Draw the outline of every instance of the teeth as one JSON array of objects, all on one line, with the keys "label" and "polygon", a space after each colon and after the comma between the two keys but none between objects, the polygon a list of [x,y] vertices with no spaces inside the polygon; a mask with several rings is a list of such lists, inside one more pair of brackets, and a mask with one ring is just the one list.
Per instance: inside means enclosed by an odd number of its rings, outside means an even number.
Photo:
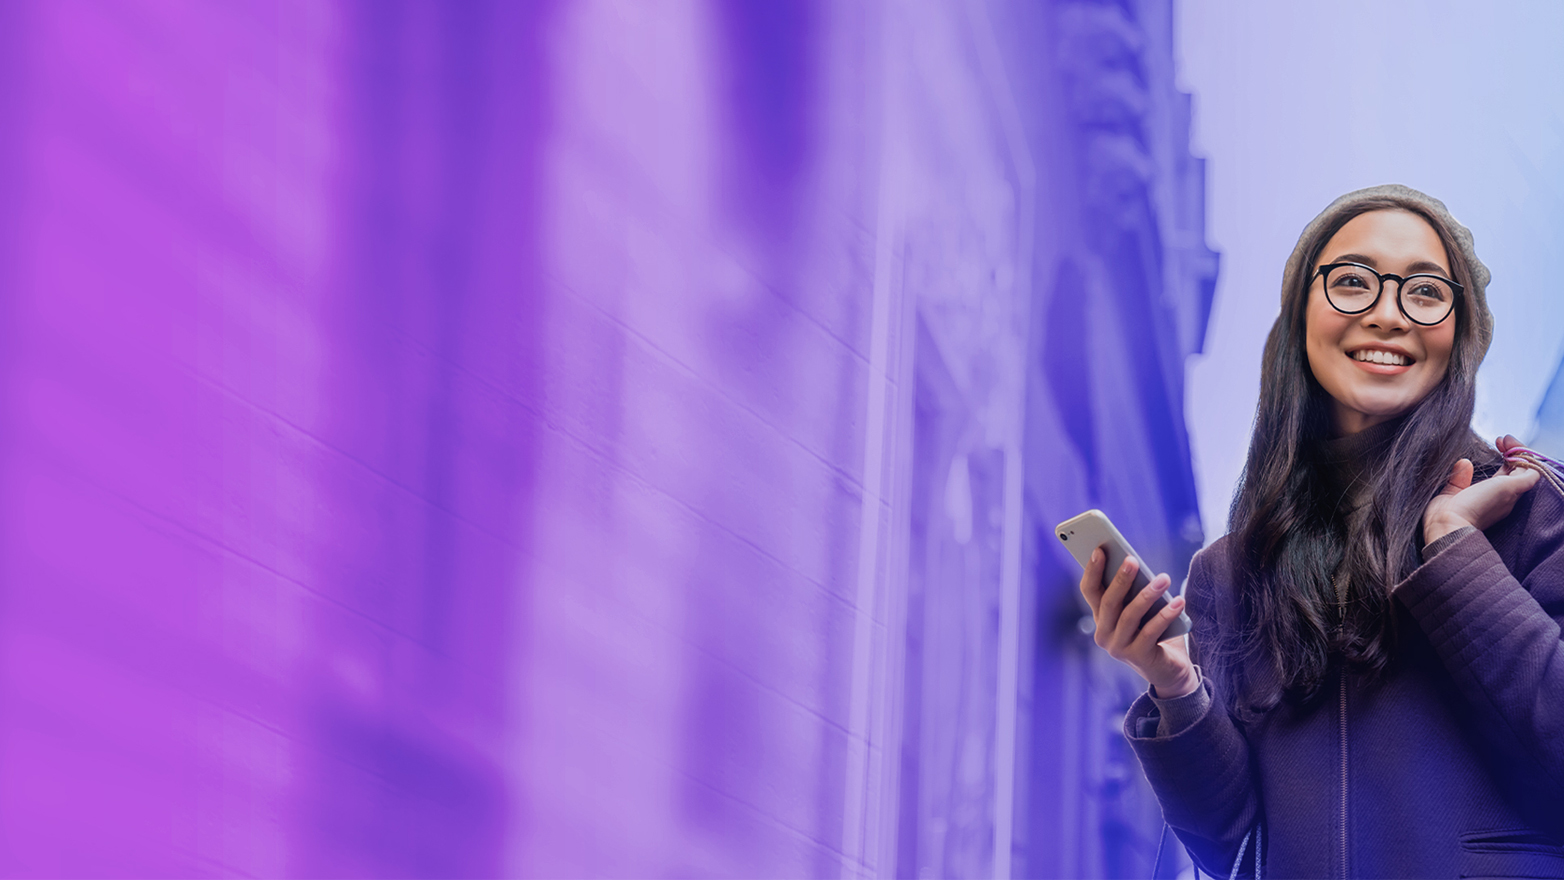
[{"label": "teeth", "polygon": [[1350,353],[1352,357],[1357,360],[1386,365],[1411,365],[1411,359],[1406,356],[1385,351],[1365,349]]}]

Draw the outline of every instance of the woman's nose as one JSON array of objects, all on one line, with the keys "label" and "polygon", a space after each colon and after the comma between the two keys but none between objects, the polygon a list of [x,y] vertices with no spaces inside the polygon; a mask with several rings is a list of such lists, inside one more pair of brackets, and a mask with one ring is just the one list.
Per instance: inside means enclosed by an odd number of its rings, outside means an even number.
[{"label": "woman's nose", "polygon": [[1399,300],[1402,282],[1397,279],[1385,279],[1383,283],[1381,294],[1374,306],[1362,316],[1365,324],[1386,329],[1406,329],[1410,327],[1410,323],[1399,307]]}]

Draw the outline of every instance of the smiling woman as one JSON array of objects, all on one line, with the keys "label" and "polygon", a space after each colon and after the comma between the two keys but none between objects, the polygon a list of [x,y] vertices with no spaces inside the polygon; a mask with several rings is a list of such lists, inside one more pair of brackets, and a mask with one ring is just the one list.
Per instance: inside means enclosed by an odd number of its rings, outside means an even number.
[{"label": "smiling woman", "polygon": [[1184,598],[1143,624],[1143,616],[1170,579],[1163,575],[1126,604],[1134,563],[1107,574],[1099,552],[1080,585],[1095,614],[1097,643],[1141,673],[1151,685],[1126,718],[1127,734],[1179,838],[1206,872],[1332,877],[1564,876],[1564,755],[1555,745],[1564,738],[1564,503],[1557,492],[1532,492],[1536,471],[1512,471],[1502,456],[1518,445],[1508,436],[1491,448],[1471,431],[1476,372],[1493,334],[1485,293],[1489,273],[1476,256],[1470,233],[1435,199],[1401,186],[1383,186],[1343,195],[1305,229],[1284,271],[1282,308],[1266,343],[1259,410],[1228,533],[1193,559],[1185,596],[1194,627],[1189,640],[1158,641]]}]

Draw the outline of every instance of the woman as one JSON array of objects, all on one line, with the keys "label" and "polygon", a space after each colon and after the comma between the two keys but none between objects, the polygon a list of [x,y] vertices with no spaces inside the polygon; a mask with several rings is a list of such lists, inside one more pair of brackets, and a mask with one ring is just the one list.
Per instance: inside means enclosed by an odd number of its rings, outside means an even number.
[{"label": "woman", "polygon": [[1436,200],[1403,186],[1380,186],[1339,198],[1305,229],[1283,273],[1282,310],[1266,342],[1260,404],[1244,476],[1230,514],[1230,533],[1194,557],[1185,594],[1194,625],[1189,642],[1157,639],[1186,603],[1182,596],[1137,630],[1152,600],[1171,583],[1166,574],[1125,605],[1135,563],[1105,574],[1100,549],[1080,585],[1095,614],[1097,643],[1145,677],[1151,688],[1130,709],[1124,728],[1173,828],[1203,871],[1292,877],[1564,876],[1564,501],[1548,487],[1532,492],[1538,473],[1506,466],[1500,455],[1518,444],[1505,436],[1496,453],[1471,432],[1476,370],[1490,342],[1492,321],[1483,293],[1489,274],[1472,249],[1471,234]]}]

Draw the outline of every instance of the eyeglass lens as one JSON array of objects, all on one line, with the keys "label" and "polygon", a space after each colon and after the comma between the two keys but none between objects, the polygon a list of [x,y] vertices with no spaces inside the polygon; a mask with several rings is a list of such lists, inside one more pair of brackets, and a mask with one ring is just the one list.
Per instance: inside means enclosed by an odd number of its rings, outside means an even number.
[{"label": "eyeglass lens", "polygon": [[[1433,275],[1412,275],[1399,285],[1397,293],[1403,313],[1413,321],[1422,324],[1436,324],[1449,314],[1453,306],[1454,292],[1448,281]],[[1348,265],[1333,268],[1327,271],[1325,288],[1328,299],[1336,309],[1345,313],[1360,313],[1370,308],[1378,297],[1382,283],[1379,276],[1365,268]]]}]

